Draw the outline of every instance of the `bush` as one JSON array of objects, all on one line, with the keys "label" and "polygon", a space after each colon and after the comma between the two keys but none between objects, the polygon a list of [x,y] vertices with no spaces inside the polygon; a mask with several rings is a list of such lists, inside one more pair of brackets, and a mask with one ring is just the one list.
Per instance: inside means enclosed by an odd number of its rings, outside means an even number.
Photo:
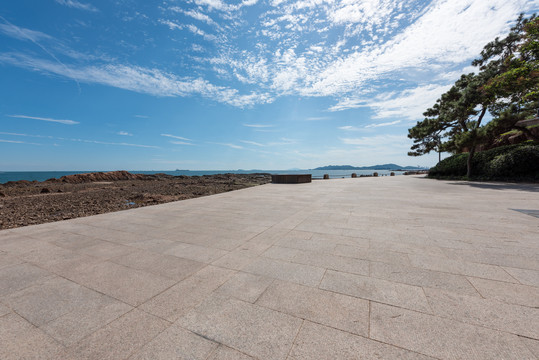
[{"label": "bush", "polygon": [[[484,151],[475,153],[472,163],[473,168],[472,173],[474,178],[494,180],[494,179],[511,180],[539,180],[539,143],[525,142],[524,143],[499,147]],[[434,167],[429,170],[429,177],[438,178],[447,178],[464,177],[467,172],[467,165],[468,153],[457,154],[443,160]]]}]

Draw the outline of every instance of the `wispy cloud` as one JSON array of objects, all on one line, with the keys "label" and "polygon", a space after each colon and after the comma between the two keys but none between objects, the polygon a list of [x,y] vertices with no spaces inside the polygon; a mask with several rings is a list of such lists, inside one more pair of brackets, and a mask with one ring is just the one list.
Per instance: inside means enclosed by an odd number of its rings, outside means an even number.
[{"label": "wispy cloud", "polygon": [[[28,40],[33,41],[48,40],[52,39],[52,37],[42,32],[28,29],[19,27],[10,23],[0,23],[0,33],[19,40]],[[5,20],[1,16],[0,19]]]},{"label": "wispy cloud", "polygon": [[273,127],[273,125],[263,124],[244,124],[242,125],[246,127],[257,128],[269,128]]},{"label": "wispy cloud", "polygon": [[98,10],[96,7],[91,4],[83,3],[80,2],[75,0],[55,0],[57,3],[65,6],[81,10],[93,12],[97,12]]},{"label": "wispy cloud", "polygon": [[[41,138],[46,138],[55,140],[75,142],[89,143],[94,144],[109,145],[124,146],[146,148],[153,148],[158,149],[159,147],[157,146],[141,144],[137,144],[121,142],[109,142],[105,141],[84,139],[74,138],[69,138],[49,136],[29,134],[17,133],[0,132],[0,134],[16,136],[32,137]],[[6,141],[7,142],[25,143],[27,142],[13,141]],[[42,145],[42,144],[27,143],[27,144]],[[56,143],[54,146],[58,146]]]},{"label": "wispy cloud", "polygon": [[96,83],[121,88],[127,90],[159,96],[179,96],[183,97],[198,94],[211,99],[238,107],[244,107],[262,103],[269,103],[274,100],[269,94],[253,92],[249,94],[241,94],[235,89],[214,85],[208,81],[201,78],[180,78],[175,75],[156,69],[150,69],[142,67],[117,64],[80,66],[67,66],[39,58],[32,57],[21,53],[0,53],[0,63],[6,63],[36,71],[42,71],[89,83]]},{"label": "wispy cloud", "polygon": [[348,126],[344,126],[338,127],[338,129],[348,131],[358,131],[362,129],[362,128],[354,126],[346,125]]},{"label": "wispy cloud", "polygon": [[261,147],[267,146],[265,145],[257,142],[246,140],[241,140],[241,142],[246,144],[253,145]]},{"label": "wispy cloud", "polygon": [[304,120],[309,121],[320,121],[329,120],[332,118],[328,117],[309,117]]},{"label": "wispy cloud", "polygon": [[178,145],[188,145],[193,146],[194,144],[189,142],[183,141],[170,141],[170,143]]},{"label": "wispy cloud", "polygon": [[192,141],[191,139],[183,137],[170,134],[161,134],[161,136],[168,137],[181,140],[188,141]]},{"label": "wispy cloud", "polygon": [[150,116],[143,115],[134,115],[134,117],[146,119],[150,118],[148,117]]},{"label": "wispy cloud", "polygon": [[400,120],[396,120],[396,121],[381,123],[377,123],[366,125],[365,128],[373,128],[389,126],[393,125],[398,124],[402,121]]},{"label": "wispy cloud", "polygon": [[117,133],[118,135],[127,136],[132,136],[134,135],[125,131],[121,131]]},{"label": "wispy cloud", "polygon": [[0,142],[6,143],[23,144],[37,145],[41,145],[42,144],[28,142],[20,141],[10,140],[0,139]]},{"label": "wispy cloud", "polygon": [[235,149],[244,149],[244,147],[236,144],[230,143],[223,143],[213,142],[212,144],[220,145],[228,147]]},{"label": "wispy cloud", "polygon": [[12,118],[30,119],[49,122],[59,123],[67,125],[72,125],[79,124],[79,122],[72,120],[55,119],[51,118],[37,117],[33,116],[21,115],[5,115]]}]

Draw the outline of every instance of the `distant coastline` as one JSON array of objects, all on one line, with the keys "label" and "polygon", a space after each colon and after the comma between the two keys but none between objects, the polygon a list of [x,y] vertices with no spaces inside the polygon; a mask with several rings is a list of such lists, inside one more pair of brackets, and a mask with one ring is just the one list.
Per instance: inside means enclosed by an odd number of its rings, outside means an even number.
[{"label": "distant coastline", "polygon": [[388,170],[397,171],[420,170],[428,170],[429,168],[422,167],[406,166],[401,166],[396,164],[390,163],[391,164],[386,164],[369,166],[357,167],[349,165],[330,165],[316,168],[312,170]]}]

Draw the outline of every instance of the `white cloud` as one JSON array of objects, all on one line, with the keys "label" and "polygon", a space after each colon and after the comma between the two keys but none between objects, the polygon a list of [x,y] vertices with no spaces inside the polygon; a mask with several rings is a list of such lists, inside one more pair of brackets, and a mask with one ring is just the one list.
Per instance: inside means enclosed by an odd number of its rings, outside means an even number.
[{"label": "white cloud", "polygon": [[170,141],[170,143],[178,145],[189,145],[193,146],[194,144],[184,141]]},{"label": "white cloud", "polygon": [[213,85],[209,82],[201,78],[194,79],[190,78],[179,78],[172,74],[164,72],[158,69],[150,69],[142,67],[118,64],[96,65],[77,67],[60,64],[18,53],[0,53],[0,63],[7,63],[33,70],[42,71],[78,80],[79,82],[96,83],[111,86],[127,90],[159,96],[179,96],[184,97],[196,94],[224,103],[239,107],[251,106],[256,104],[273,102],[273,98],[268,93],[261,93],[241,94],[235,89]]},{"label": "white cloud", "polygon": [[121,131],[117,133],[118,135],[127,136],[132,136],[134,135],[125,131]]},{"label": "white cloud", "polygon": [[[48,40],[52,39],[52,37],[42,32],[37,31],[19,27],[10,23],[0,23],[0,32],[10,37],[20,40],[29,40],[35,42],[42,40]],[[4,20],[1,16],[0,19]]]},{"label": "white cloud", "polygon": [[66,120],[49,118],[20,115],[5,115],[12,118],[30,119],[42,121],[59,123],[67,125],[72,125],[79,124],[79,122],[72,120]]},{"label": "white cloud", "polygon": [[244,143],[257,146],[259,147],[263,147],[267,145],[265,145],[257,142],[245,140],[241,140],[242,143]]},{"label": "white cloud", "polygon": [[244,149],[244,147],[242,146],[231,143],[214,143],[212,144],[220,145],[228,147],[235,149]]},{"label": "white cloud", "polygon": [[393,125],[398,124],[402,121],[400,120],[396,120],[396,121],[381,123],[377,123],[366,125],[365,128],[371,128],[382,127],[389,126]]},{"label": "white cloud", "polygon": [[309,121],[320,121],[329,120],[332,118],[328,117],[309,117],[304,120]]},{"label": "white cloud", "polygon": [[263,124],[244,124],[242,125],[246,127],[257,128],[269,128],[273,127],[273,125]]},{"label": "white cloud", "polygon": [[168,134],[161,134],[161,136],[168,137],[181,140],[187,141],[191,141],[193,140],[184,137]]},{"label": "white cloud", "polygon": [[62,5],[77,9],[82,10],[93,12],[97,12],[98,10],[96,7],[90,4],[82,3],[78,1],[74,0],[54,0],[58,3]]},{"label": "white cloud", "polygon": [[23,144],[40,145],[42,144],[34,143],[33,143],[21,141],[10,140],[0,139],[0,142],[6,143]]}]

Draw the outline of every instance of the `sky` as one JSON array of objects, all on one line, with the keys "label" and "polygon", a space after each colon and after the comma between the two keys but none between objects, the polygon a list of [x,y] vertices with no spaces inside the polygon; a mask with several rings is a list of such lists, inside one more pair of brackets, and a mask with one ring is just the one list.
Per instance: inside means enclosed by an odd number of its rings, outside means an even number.
[{"label": "sky", "polygon": [[406,156],[413,142],[407,138],[408,129],[423,119],[422,113],[463,74],[475,71],[469,63],[478,56],[484,45],[496,37],[506,35],[520,13],[530,14],[539,10],[539,0],[236,0],[232,1],[213,0],[5,0],[0,3],[0,171],[109,170],[311,169],[318,166],[347,164],[358,166],[393,163],[405,166],[434,166],[439,155]]}]

